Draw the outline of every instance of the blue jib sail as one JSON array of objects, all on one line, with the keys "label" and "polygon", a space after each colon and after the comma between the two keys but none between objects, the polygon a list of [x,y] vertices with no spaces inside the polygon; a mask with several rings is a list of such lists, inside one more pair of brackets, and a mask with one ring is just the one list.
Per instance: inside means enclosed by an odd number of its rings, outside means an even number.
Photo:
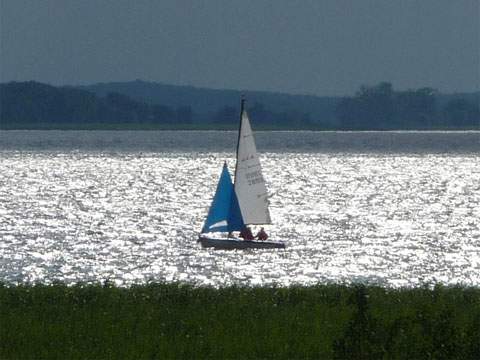
[{"label": "blue jib sail", "polygon": [[239,231],[243,228],[244,224],[239,206],[238,201],[226,163],[225,162],[217,187],[208,215],[202,230],[202,233],[215,232]]}]

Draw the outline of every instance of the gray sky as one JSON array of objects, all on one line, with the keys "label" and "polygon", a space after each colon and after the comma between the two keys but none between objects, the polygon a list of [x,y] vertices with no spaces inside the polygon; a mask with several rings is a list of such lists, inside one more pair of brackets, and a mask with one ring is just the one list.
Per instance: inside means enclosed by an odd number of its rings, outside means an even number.
[{"label": "gray sky", "polygon": [[151,81],[219,88],[262,90],[321,95],[353,94],[360,85],[389,81],[398,89],[430,86],[444,92],[480,90],[480,0],[301,0],[243,1],[215,0],[204,1],[160,0],[111,0],[0,0],[0,82],[34,80],[60,85],[141,79]]}]

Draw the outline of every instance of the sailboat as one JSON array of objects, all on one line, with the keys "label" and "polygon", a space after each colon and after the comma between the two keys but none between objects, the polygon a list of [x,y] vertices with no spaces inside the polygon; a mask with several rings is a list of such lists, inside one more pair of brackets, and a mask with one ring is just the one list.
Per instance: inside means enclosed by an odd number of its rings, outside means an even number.
[{"label": "sailboat", "polygon": [[245,109],[245,101],[243,97],[241,101],[240,122],[237,146],[235,171],[233,184],[226,161],[224,164],[213,200],[203,227],[198,239],[203,247],[211,247],[219,249],[273,248],[286,248],[284,243],[275,241],[245,240],[238,238],[226,237],[213,237],[212,233],[241,231],[247,225],[255,225],[272,224],[268,207],[268,195],[260,164],[248,115]]}]

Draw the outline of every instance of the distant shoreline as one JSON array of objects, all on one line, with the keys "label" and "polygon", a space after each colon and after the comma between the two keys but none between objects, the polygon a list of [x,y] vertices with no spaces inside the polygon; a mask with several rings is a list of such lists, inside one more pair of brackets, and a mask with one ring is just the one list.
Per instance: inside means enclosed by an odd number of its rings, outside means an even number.
[{"label": "distant shoreline", "polygon": [[[39,124],[36,126],[2,126],[0,123],[0,131],[8,131],[12,130],[19,131],[23,130],[28,131],[49,131],[53,130],[60,131],[237,131],[239,126],[226,124],[219,127],[218,124],[183,124],[179,125],[153,124],[146,124],[143,126],[140,124],[87,124],[83,126],[64,124],[59,125],[45,124]],[[480,131],[480,124],[476,127],[467,127],[463,128],[459,127],[420,128],[402,129],[355,129],[329,128],[319,126],[305,127],[265,126],[253,126],[254,132],[261,131],[304,131],[327,132],[434,132],[438,131],[459,132],[473,132]]]},{"label": "distant shoreline", "polygon": [[[96,84],[85,87],[58,87],[31,81],[0,83],[0,129],[29,130],[229,130],[238,130],[240,92],[202,89],[143,82]],[[354,97],[318,97],[256,92],[246,93],[248,101],[246,107],[249,113],[254,131],[284,130],[289,131],[303,130],[314,131],[380,131],[403,130],[480,130],[480,93],[450,94],[441,94],[431,88],[403,91],[395,91],[391,83],[383,83],[373,86],[363,86]]]}]

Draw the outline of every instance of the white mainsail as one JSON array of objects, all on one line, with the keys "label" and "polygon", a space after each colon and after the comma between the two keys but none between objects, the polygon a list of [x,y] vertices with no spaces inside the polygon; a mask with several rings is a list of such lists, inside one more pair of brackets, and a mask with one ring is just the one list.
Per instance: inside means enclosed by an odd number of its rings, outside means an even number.
[{"label": "white mainsail", "polygon": [[271,223],[270,215],[268,207],[268,195],[264,179],[262,174],[261,167],[254,140],[248,116],[246,112],[243,108],[243,101],[242,103],[241,122],[238,140],[237,155],[237,161],[236,165],[234,187],[238,200],[243,219],[245,224],[267,224]]}]

